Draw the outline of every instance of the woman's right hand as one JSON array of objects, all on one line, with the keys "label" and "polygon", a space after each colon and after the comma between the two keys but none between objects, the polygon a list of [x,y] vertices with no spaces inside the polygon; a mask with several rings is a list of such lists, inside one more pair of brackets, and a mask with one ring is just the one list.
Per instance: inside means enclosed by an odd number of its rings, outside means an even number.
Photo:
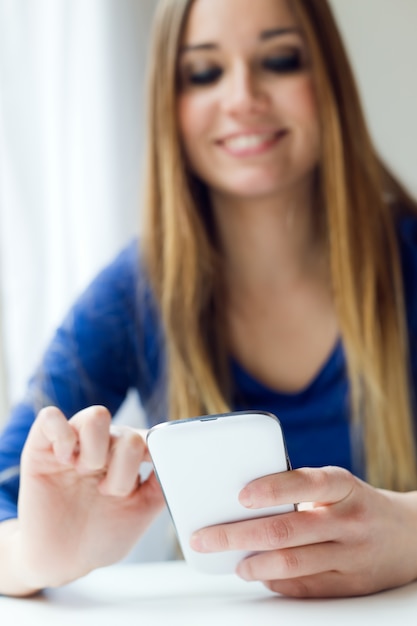
[{"label": "woman's right hand", "polygon": [[110,427],[111,416],[105,407],[93,406],[79,412],[69,420],[54,406],[42,410],[33,424],[22,454],[18,531],[16,537],[19,568],[24,585],[33,590],[61,585],[86,574],[93,569],[114,563],[126,555],[163,507],[164,500],[154,473],[141,484],[138,472],[141,462],[149,460],[145,441],[137,431],[124,426],[113,432]]}]

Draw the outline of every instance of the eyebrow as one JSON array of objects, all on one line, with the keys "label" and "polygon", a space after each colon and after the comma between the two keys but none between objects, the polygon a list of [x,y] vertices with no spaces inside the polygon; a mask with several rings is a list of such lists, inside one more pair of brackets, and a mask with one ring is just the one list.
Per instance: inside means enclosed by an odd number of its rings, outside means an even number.
[{"label": "eyebrow", "polygon": [[261,40],[267,40],[277,36],[280,36],[291,33],[300,33],[301,31],[299,27],[294,26],[292,27],[285,27],[273,29],[268,30],[261,32],[260,37]]},{"label": "eyebrow", "polygon": [[[266,41],[275,37],[282,36],[288,34],[301,32],[299,27],[293,26],[295,27],[285,27],[266,30],[261,32],[259,38],[262,41]],[[218,45],[214,43],[206,43],[185,45],[181,47],[180,53],[183,54],[191,51],[206,50],[210,50],[217,49]]]}]

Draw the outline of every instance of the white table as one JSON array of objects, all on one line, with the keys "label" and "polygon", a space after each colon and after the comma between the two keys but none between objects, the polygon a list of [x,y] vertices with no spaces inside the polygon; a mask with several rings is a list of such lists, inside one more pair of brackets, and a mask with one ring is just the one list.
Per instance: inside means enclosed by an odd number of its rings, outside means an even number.
[{"label": "white table", "polygon": [[0,598],[0,626],[7,626],[163,626],[285,626],[312,626],[413,625],[417,625],[417,584],[367,597],[331,600],[294,600],[272,594],[259,583],[246,583],[233,576],[210,576],[196,573],[181,562],[134,564],[114,566],[93,572],[84,578],[59,589],[49,590],[39,597],[28,599]]}]

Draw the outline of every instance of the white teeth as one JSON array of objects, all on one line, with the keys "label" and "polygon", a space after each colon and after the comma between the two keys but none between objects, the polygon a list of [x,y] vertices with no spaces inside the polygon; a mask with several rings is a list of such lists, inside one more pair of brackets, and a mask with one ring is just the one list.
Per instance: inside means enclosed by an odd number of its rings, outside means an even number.
[{"label": "white teeth", "polygon": [[224,142],[226,146],[233,150],[243,150],[247,149],[256,148],[260,146],[274,137],[276,133],[266,133],[262,134],[247,135],[237,136],[229,139]]}]

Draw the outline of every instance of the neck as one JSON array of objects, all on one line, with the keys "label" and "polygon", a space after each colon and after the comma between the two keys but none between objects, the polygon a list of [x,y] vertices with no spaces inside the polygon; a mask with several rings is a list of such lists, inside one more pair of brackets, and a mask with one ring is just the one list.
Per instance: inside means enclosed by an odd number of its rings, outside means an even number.
[{"label": "neck", "polygon": [[318,268],[323,268],[321,249],[318,234],[316,209],[313,205],[312,180],[309,183],[271,198],[236,198],[212,192],[212,202],[219,236],[226,267],[225,277],[228,290],[249,293],[255,293],[265,288],[277,290],[282,290],[296,281],[317,274]]}]

